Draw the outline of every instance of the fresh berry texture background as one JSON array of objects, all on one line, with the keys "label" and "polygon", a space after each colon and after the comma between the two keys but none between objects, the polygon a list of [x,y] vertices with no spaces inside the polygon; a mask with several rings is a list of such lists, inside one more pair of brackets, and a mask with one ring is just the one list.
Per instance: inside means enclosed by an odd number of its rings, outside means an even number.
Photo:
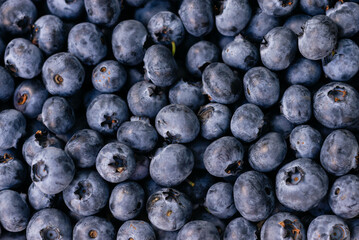
[{"label": "fresh berry texture background", "polygon": [[359,0],[0,0],[0,240],[279,240],[359,240]]}]

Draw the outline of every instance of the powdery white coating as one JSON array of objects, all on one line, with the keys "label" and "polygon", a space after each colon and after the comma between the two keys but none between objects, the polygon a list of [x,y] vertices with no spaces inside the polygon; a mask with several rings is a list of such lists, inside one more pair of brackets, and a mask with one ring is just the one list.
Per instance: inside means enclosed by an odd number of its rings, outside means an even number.
[{"label": "powdery white coating", "polygon": [[191,221],[182,227],[177,236],[176,240],[200,240],[204,239],[209,240],[220,240],[220,237],[218,231],[215,226],[215,225],[210,222],[201,220],[193,220],[195,221]]},{"label": "powdery white coating", "polygon": [[127,240],[133,238],[131,239],[151,240],[155,240],[156,236],[154,231],[150,224],[144,221],[140,220],[130,220],[125,222],[121,225],[121,226],[118,231],[116,240]]},{"label": "powdery white coating", "polygon": [[260,7],[266,14],[271,15],[278,17],[287,15],[291,13],[296,7],[299,1],[300,0],[292,0],[288,1],[278,0],[258,0],[258,3]]},{"label": "powdery white coating", "polygon": [[114,226],[112,224],[109,220],[95,216],[88,216],[90,217],[85,217],[79,220],[76,224],[73,229],[73,239],[88,239],[93,230],[96,232],[96,238],[99,239],[114,239],[116,235]]},{"label": "powdery white coating", "polygon": [[67,0],[47,0],[47,6],[50,12],[55,15],[63,19],[69,20],[73,20],[75,19],[84,12],[84,0],[69,1]]},{"label": "powdery white coating", "polygon": [[256,234],[257,230],[256,226],[244,218],[242,217],[238,217],[229,222],[223,234],[223,240],[258,240],[257,236]]},{"label": "powdery white coating", "polygon": [[327,236],[329,240],[330,239],[340,238],[343,239],[351,239],[350,237],[350,233],[348,225],[339,217],[334,215],[321,215],[314,219],[310,224],[307,231],[307,236],[308,240],[318,240],[322,238],[318,236]]},{"label": "powdery white coating", "polygon": [[322,143],[322,138],[320,132],[309,125],[301,125],[296,127],[292,130],[292,131],[289,138],[290,142],[290,145],[293,150],[295,150],[297,159],[298,158],[309,158],[314,159],[318,156],[321,149]]},{"label": "powdery white coating", "polygon": [[25,135],[26,129],[26,120],[22,113],[16,110],[12,109],[8,109],[0,112],[0,130],[1,134],[0,143],[0,149],[4,150],[7,149],[14,147],[16,148],[17,144],[17,143],[22,136]]},{"label": "powdery white coating", "polygon": [[122,3],[121,1],[115,0],[84,0],[84,5],[87,15],[89,21],[95,24],[102,25],[108,27],[112,27],[118,20],[121,13],[122,7],[121,8]]}]

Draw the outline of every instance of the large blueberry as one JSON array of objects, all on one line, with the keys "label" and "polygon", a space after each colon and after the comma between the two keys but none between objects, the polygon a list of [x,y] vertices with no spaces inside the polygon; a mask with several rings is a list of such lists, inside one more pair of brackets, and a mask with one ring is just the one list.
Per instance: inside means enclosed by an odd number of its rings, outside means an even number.
[{"label": "large blueberry", "polygon": [[112,94],[101,94],[93,99],[87,109],[86,114],[87,121],[89,125],[92,129],[104,134],[110,135],[114,135],[117,131],[120,125],[129,118],[128,108],[125,101],[122,100],[119,96]]},{"label": "large blueberry", "polygon": [[309,240],[313,240],[318,239],[318,236],[327,236],[327,239],[336,240],[347,239],[351,239],[350,237],[350,233],[348,225],[344,222],[341,218],[334,215],[321,215],[314,219],[310,224],[308,228],[307,235],[307,239]]},{"label": "large blueberry", "polygon": [[306,211],[316,206],[325,196],[328,190],[329,182],[327,175],[320,165],[314,162],[313,160],[305,158],[301,158],[285,164],[277,173],[276,178],[276,195],[278,200],[285,206],[298,211]]},{"label": "large blueberry", "polygon": [[157,86],[162,87],[167,87],[173,84],[177,80],[178,76],[177,71],[178,73],[178,67],[174,58],[170,50],[166,47],[162,45],[158,44],[154,45],[147,49],[143,60],[144,62],[145,76],[150,80]]},{"label": "large blueberry", "polygon": [[53,55],[48,58],[45,62],[42,67],[42,78],[45,86],[48,92],[53,95],[68,96],[75,94],[81,88],[85,78],[85,71],[79,60],[75,56],[70,53],[61,52]]},{"label": "large blueberry", "polygon": [[231,218],[237,211],[234,204],[233,195],[233,188],[232,184],[223,182],[217,182],[210,187],[207,192],[204,205],[210,213],[219,218],[225,218],[223,219]]},{"label": "large blueberry", "polygon": [[154,193],[148,198],[146,208],[150,222],[157,228],[167,231],[175,231],[181,229],[185,223],[189,221],[192,213],[192,204],[186,195],[174,189],[170,188],[164,188]]},{"label": "large blueberry", "polygon": [[68,216],[64,213],[57,209],[53,208],[48,208],[39,211],[34,214],[30,220],[29,224],[27,226],[26,231],[26,235],[27,239],[38,240],[51,239],[72,240],[72,228],[70,220]]},{"label": "large blueberry", "polygon": [[263,113],[261,109],[254,104],[248,103],[242,105],[236,109],[231,119],[230,125],[230,129],[233,135],[234,136],[239,139],[246,142],[251,142],[255,140],[260,136],[265,125],[265,118]]},{"label": "large blueberry", "polygon": [[273,105],[278,101],[280,92],[280,86],[278,76],[274,73],[264,67],[255,67],[246,72],[243,78],[243,85],[245,96],[248,102],[252,103],[264,108],[267,108]]},{"label": "large blueberry", "polygon": [[14,76],[23,78],[27,79],[31,79],[40,74],[43,63],[43,56],[40,49],[33,44],[29,40],[22,38],[15,38],[9,42],[5,50],[4,58],[5,66],[8,69],[12,72]]},{"label": "large blueberry", "polygon": [[83,168],[91,167],[95,165],[98,152],[100,151],[104,144],[101,134],[93,130],[89,129],[83,129],[74,133],[74,135],[70,138],[65,147],[65,151],[74,161],[76,166]]},{"label": "large blueberry", "polygon": [[322,140],[323,142],[321,135],[319,131],[309,125],[302,125],[295,127],[292,131],[289,138],[291,148],[295,151],[297,159],[298,158],[308,158],[315,159],[319,154],[320,150],[322,146]]},{"label": "large blueberry", "polygon": [[151,240],[155,240],[156,238],[155,233],[151,225],[144,221],[140,220],[129,220],[131,221],[127,221],[122,224],[118,231],[116,240],[127,240],[132,239]]},{"label": "large blueberry", "polygon": [[47,99],[43,105],[42,110],[41,117],[44,124],[48,129],[56,134],[63,134],[67,132],[74,126],[75,122],[75,116],[73,108],[70,105],[65,98],[55,96]]},{"label": "large blueberry", "polygon": [[201,220],[195,220],[190,222],[189,222],[185,225],[183,227],[179,232],[177,236],[177,240],[200,240],[204,239],[209,240],[220,240],[220,237],[215,225],[210,222]]},{"label": "large blueberry", "polygon": [[333,184],[331,189],[329,193],[329,204],[331,208],[336,215],[346,219],[353,218],[359,215],[359,203],[358,205],[359,197],[359,176],[348,174],[337,179]]},{"label": "large blueberry", "polygon": [[127,80],[127,74],[125,68],[121,64],[116,61],[112,60],[108,60],[100,63],[93,69],[92,74],[92,83],[95,89],[96,89],[102,93],[112,93],[120,90],[125,84]]},{"label": "large blueberry", "polygon": [[298,47],[301,54],[306,58],[313,60],[318,60],[323,58],[329,55],[334,49],[337,42],[337,37],[338,29],[336,24],[330,18],[323,15],[316,15],[307,21],[303,27],[303,32],[298,38]]},{"label": "large blueberry", "polygon": [[242,170],[244,162],[243,156],[244,154],[244,150],[243,146],[240,141],[233,137],[229,136],[225,136],[214,141],[207,147],[203,156],[203,160],[205,167],[210,174],[217,177],[227,177],[232,175],[236,175]]},{"label": "large blueberry", "polygon": [[248,160],[252,168],[258,171],[263,172],[267,172],[271,171],[275,169],[284,161],[287,151],[287,145],[284,137],[280,133],[274,132],[270,132],[262,137],[255,143],[250,146],[248,156]]},{"label": "large blueberry", "polygon": [[194,111],[196,111],[205,103],[206,99],[202,91],[202,86],[201,82],[196,82],[184,81],[183,79],[179,81],[176,84],[171,87],[168,94],[170,103],[175,104],[182,104],[187,106]]},{"label": "large blueberry", "polygon": [[209,97],[212,101],[224,104],[230,104],[235,102],[240,98],[242,88],[240,79],[226,64],[218,62],[212,63],[205,68],[202,75],[203,90]]},{"label": "large blueberry", "polygon": [[27,170],[24,165],[23,161],[22,161],[12,154],[8,153],[6,153],[2,156],[0,156],[0,190],[1,190],[18,187],[23,184],[26,176]]},{"label": "large blueberry", "polygon": [[305,86],[311,86],[315,84],[320,80],[322,73],[322,67],[320,63],[320,62],[307,59],[303,57],[300,57],[290,65],[287,69],[285,73],[285,78],[289,84],[293,85],[297,84]]},{"label": "large blueberry", "polygon": [[126,20],[119,23],[114,29],[112,35],[112,48],[114,56],[120,63],[127,65],[133,66],[138,64],[142,62],[144,57],[145,53],[144,45],[147,39],[148,34],[146,29],[141,22],[134,20]]},{"label": "large blueberry", "polygon": [[255,222],[264,220],[271,214],[274,209],[275,203],[275,194],[274,189],[270,180],[265,174],[254,171],[249,171],[240,175],[235,182],[233,192],[235,207],[244,218],[250,221],[254,221]]},{"label": "large blueberry", "polygon": [[213,14],[212,5],[210,0],[196,1],[198,0],[184,0],[181,4],[178,12],[181,19],[185,28],[186,28],[187,32],[196,37],[200,37],[205,35],[212,31],[214,23],[214,19]]},{"label": "large blueberry", "polygon": [[111,240],[115,239],[116,233],[115,234],[115,229],[112,223],[108,220],[100,217],[94,216],[90,216],[81,219],[77,222],[73,229],[73,236],[72,234],[73,239],[84,240],[98,239],[98,240],[102,239],[107,240],[107,239]]},{"label": "large blueberry", "polygon": [[320,123],[326,127],[331,128],[340,128],[352,126],[358,121],[359,115],[359,94],[356,89],[349,85],[344,83],[334,83],[329,83],[321,87],[315,94],[313,98],[313,104],[314,116]]},{"label": "large blueberry", "polygon": [[55,194],[59,193],[65,189],[71,182],[75,174],[75,166],[71,158],[61,149],[53,147],[47,147],[35,155],[32,162],[31,169],[31,178],[34,183],[43,193],[48,194]]},{"label": "large blueberry", "polygon": [[197,115],[200,121],[201,125],[201,136],[209,140],[216,139],[220,137],[224,136],[229,129],[230,125],[231,111],[226,105],[217,103],[209,103],[209,104],[202,106],[199,111]]},{"label": "large blueberry", "polygon": [[126,180],[135,172],[136,166],[136,160],[133,151],[127,145],[117,142],[112,142],[105,145],[100,151],[97,156],[96,163],[96,168],[98,172],[101,176],[103,178],[107,181],[113,183],[118,183]]},{"label": "large blueberry", "polygon": [[55,203],[56,199],[56,195],[54,194],[45,194],[33,183],[32,182],[28,189],[28,199],[31,206],[32,207],[37,211],[41,210],[41,209],[53,207],[53,206]]},{"label": "large blueberry", "polygon": [[172,142],[177,143],[185,143],[193,141],[197,136],[200,130],[200,125],[197,117],[191,109],[184,105],[178,104],[170,104],[161,109],[158,113],[155,120],[155,126],[157,131],[163,138],[167,139]]},{"label": "large blueberry", "polygon": [[63,19],[68,20],[74,20],[82,15],[84,11],[84,0],[47,0],[47,6],[50,12],[55,15]]},{"label": "large blueberry", "polygon": [[324,141],[320,153],[320,160],[321,164],[326,171],[337,176],[341,176],[347,174],[351,170],[357,168],[359,164],[358,161],[359,146],[354,134],[347,130],[342,129],[336,130],[330,133]]},{"label": "large blueberry", "polygon": [[40,80],[26,80],[21,82],[17,87],[14,93],[13,99],[13,103],[15,108],[20,111],[26,116],[30,118],[35,118],[42,112],[42,107],[44,103],[48,97],[48,93],[46,89]]},{"label": "large blueberry", "polygon": [[256,226],[244,218],[242,217],[238,217],[229,222],[223,234],[223,240],[256,240],[258,239],[256,234],[257,230]]},{"label": "large blueberry", "polygon": [[260,7],[266,14],[276,16],[278,17],[287,15],[291,13],[296,7],[299,1],[300,0],[258,0],[258,3]]},{"label": "large blueberry", "polygon": [[163,148],[158,149],[155,154],[151,161],[150,166],[150,174],[152,179],[159,185],[169,187],[178,185],[182,182],[191,174],[194,164],[194,157],[190,149],[180,144],[171,144]]},{"label": "large blueberry", "polygon": [[84,0],[84,5],[87,15],[89,21],[93,23],[98,25],[102,25],[108,27],[112,27],[118,20],[121,13],[122,7],[122,3],[117,0]]},{"label": "large blueberry", "polygon": [[109,208],[113,216],[117,219],[121,221],[125,221],[133,219],[139,214],[142,209],[144,205],[145,199],[145,193],[142,187],[136,182],[122,182],[115,186],[111,193],[109,201]]}]

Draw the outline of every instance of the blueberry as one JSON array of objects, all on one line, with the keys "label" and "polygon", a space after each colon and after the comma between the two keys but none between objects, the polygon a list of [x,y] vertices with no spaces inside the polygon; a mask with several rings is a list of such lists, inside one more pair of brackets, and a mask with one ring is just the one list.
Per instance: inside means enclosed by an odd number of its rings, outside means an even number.
[{"label": "blueberry", "polygon": [[160,135],[167,140],[174,143],[186,143],[190,142],[194,140],[198,134],[200,130],[200,125],[198,120],[196,116],[192,110],[185,105],[177,104],[171,104],[162,108],[158,113],[155,120],[155,126],[158,133]]},{"label": "blueberry", "polygon": [[32,1],[28,0],[6,0],[0,7],[0,28],[13,35],[23,35],[29,32],[31,28],[31,26],[34,22],[37,17],[37,10],[35,6]]},{"label": "blueberry", "polygon": [[197,210],[192,217],[192,220],[202,220],[213,224],[216,228],[218,233],[219,233],[221,237],[223,233],[226,226],[224,221],[211,214],[207,211],[204,209],[202,210]]},{"label": "blueberry", "polygon": [[177,46],[181,44],[184,38],[185,32],[184,27],[180,18],[173,13],[168,11],[162,11],[152,16],[148,23],[147,28],[149,33],[151,37],[154,42],[166,45],[171,45],[172,41]]},{"label": "blueberry", "polygon": [[183,145],[179,144],[171,144],[163,148],[158,149],[155,154],[151,161],[150,166],[150,174],[152,179],[158,184],[162,186],[170,187],[178,185],[182,182],[191,174],[194,164],[194,157],[192,153],[188,148]]},{"label": "blueberry", "polygon": [[61,211],[54,208],[47,208],[49,209],[44,209],[37,212],[33,215],[27,227],[26,232],[26,238],[35,240],[52,239],[72,240],[72,228],[69,217]]},{"label": "blueberry", "polygon": [[201,204],[203,203],[207,193],[208,189],[214,184],[215,184],[215,178],[207,172],[202,170],[194,170],[188,178],[180,185],[178,187],[179,190],[187,195],[194,204],[198,203]]},{"label": "blueberry", "polygon": [[95,65],[99,63],[107,54],[107,48],[103,33],[101,32],[99,28],[95,25],[91,23],[81,23],[74,26],[69,33],[68,38],[68,51],[78,58],[83,63],[87,65]]},{"label": "blueberry", "polygon": [[112,214],[115,218],[121,221],[125,221],[130,220],[134,218],[139,214],[142,209],[144,205],[145,197],[145,193],[142,187],[138,183],[134,182],[122,182],[117,185],[112,191],[109,201],[109,207]]},{"label": "blueberry", "polygon": [[313,98],[313,108],[315,117],[320,123],[326,127],[331,128],[340,128],[352,126],[358,121],[359,115],[359,111],[358,107],[359,101],[359,95],[356,89],[349,85],[344,83],[329,83],[322,86],[315,94]]},{"label": "blueberry", "polygon": [[227,36],[234,36],[244,29],[247,24],[251,18],[252,10],[248,0],[231,0],[229,1],[215,1],[215,4],[218,3],[216,6],[215,11],[216,12],[215,21],[217,29],[222,35]]},{"label": "blueberry", "polygon": [[308,87],[316,84],[320,80],[322,73],[322,69],[321,64],[317,61],[310,60],[303,57],[300,57],[291,64],[287,69],[285,73],[285,78],[288,83],[292,85],[298,84],[301,85]]},{"label": "blueberry", "polygon": [[5,67],[11,71],[15,77],[20,77],[26,79],[30,79],[35,77],[40,74],[43,61],[43,56],[40,49],[33,44],[29,40],[22,38],[15,38],[9,42],[6,48],[4,57]]},{"label": "blueberry", "polygon": [[359,70],[359,48],[356,43],[349,39],[343,39],[339,40],[336,48],[333,53],[328,56],[322,60],[323,69],[326,76],[335,81],[347,81],[354,77]]},{"label": "blueberry", "polygon": [[229,222],[224,232],[223,239],[224,240],[257,240],[256,232],[257,230],[255,226],[250,222],[244,218],[242,217],[238,217]]},{"label": "blueberry", "polygon": [[22,113],[16,110],[12,109],[7,109],[0,112],[0,135],[2,136],[0,139],[0,149],[8,149],[14,147],[16,148],[19,140],[23,135],[25,135],[26,124],[26,120]]},{"label": "blueberry", "polygon": [[359,213],[359,204],[358,206],[359,192],[357,191],[359,188],[359,177],[355,175],[349,174],[336,179],[329,193],[329,204],[331,208],[336,215],[346,219],[351,218],[355,218]]},{"label": "blueberry", "polygon": [[135,20],[126,20],[119,23],[114,29],[112,35],[112,47],[113,53],[116,59],[122,64],[133,66],[138,64],[142,62],[144,57],[145,53],[144,45],[146,41],[148,36],[146,28],[139,22]]},{"label": "blueberry", "polygon": [[191,221],[185,225],[183,227],[179,232],[177,238],[177,240],[199,240],[203,239],[210,240],[220,240],[220,237],[218,232],[215,226],[211,223],[207,221],[199,220],[193,220],[195,221]]},{"label": "blueberry", "polygon": [[239,98],[241,94],[242,87],[241,86],[241,82],[239,78],[226,64],[217,62],[216,63],[212,63],[207,66],[203,72],[202,77],[203,88],[204,92],[208,95],[211,100],[218,103],[226,104],[230,104],[236,102]]},{"label": "blueberry", "polygon": [[275,203],[275,196],[274,189],[270,180],[265,174],[254,171],[249,171],[240,175],[237,179],[234,185],[233,192],[235,207],[244,218],[250,221],[260,221],[264,220],[271,214],[274,209]]},{"label": "blueberry", "polygon": [[272,70],[277,71],[286,69],[293,61],[295,57],[297,50],[297,38],[295,34],[289,29],[285,27],[276,27],[269,31],[264,37],[262,42],[260,46],[260,54],[263,65]]},{"label": "blueberry", "polygon": [[312,113],[312,107],[311,94],[309,90],[305,87],[300,85],[292,85],[286,89],[282,97],[280,108],[281,113],[291,122],[294,124],[302,124],[310,120]]},{"label": "blueberry", "polygon": [[261,109],[254,104],[248,103],[242,105],[236,109],[231,119],[230,125],[230,129],[233,135],[234,136],[239,139],[246,142],[251,142],[257,139],[261,134],[266,122],[264,115]]},{"label": "blueberry", "polygon": [[247,40],[240,34],[235,37],[234,41],[232,41],[225,46],[222,51],[222,56],[224,63],[232,67],[242,70],[246,71],[255,66],[259,60],[259,54],[258,50],[254,44]]},{"label": "blueberry", "polygon": [[44,15],[36,20],[32,28],[32,43],[36,45],[48,56],[61,51],[64,47],[66,43],[66,37],[65,26],[61,19],[53,15]]},{"label": "blueberry", "polygon": [[285,16],[291,13],[296,7],[299,1],[300,0],[258,0],[258,3],[260,7],[266,14],[275,16],[279,17],[280,16]]},{"label": "blueberry", "polygon": [[340,2],[338,1],[333,8],[328,9],[328,11],[326,11],[326,15],[336,23],[338,27],[338,35],[341,37],[351,37],[355,35],[355,34],[359,32],[359,4],[354,2]]},{"label": "blueberry", "polygon": [[166,47],[162,45],[158,44],[154,45],[147,49],[143,59],[144,62],[145,76],[150,80],[157,86],[162,87],[167,87],[173,84],[177,80],[178,76],[177,71],[178,71],[178,67],[174,58],[170,50]]},{"label": "blueberry", "polygon": [[42,79],[47,90],[50,94],[54,95],[67,96],[74,95],[81,88],[84,81],[85,76],[85,72],[83,67],[80,62],[75,56],[70,53],[61,52],[53,55],[48,58],[45,62],[42,67]]},{"label": "blueberry", "polygon": [[73,108],[69,104],[65,98],[59,97],[50,97],[44,102],[42,109],[41,117],[44,124],[48,129],[56,134],[63,134],[67,132],[74,126],[75,122],[75,116]]},{"label": "blueberry", "polygon": [[84,10],[84,0],[46,0],[48,9],[52,14],[57,16],[62,19],[67,20],[74,20],[78,18],[83,14]]},{"label": "blueberry", "polygon": [[23,161],[22,161],[12,154],[8,153],[4,153],[0,158],[0,190],[1,190],[18,187],[23,184],[26,176],[27,170],[24,165]]},{"label": "blueberry", "polygon": [[314,128],[309,125],[302,125],[295,127],[292,131],[289,139],[291,148],[295,151],[297,159],[298,158],[307,158],[316,159],[319,154],[322,144],[323,141],[320,132]]},{"label": "blueberry", "polygon": [[133,151],[129,147],[124,144],[116,142],[112,142],[105,145],[100,151],[97,156],[96,163],[96,168],[98,172],[101,176],[103,178],[107,181],[113,183],[118,183],[127,180],[135,171],[136,166],[136,162]]},{"label": "blueberry", "polygon": [[258,105],[260,107],[267,108],[273,105],[278,101],[280,92],[280,87],[279,80],[276,74],[264,67],[255,67],[246,72],[243,78],[243,85],[245,96],[248,102]]},{"label": "blueberry", "polygon": [[93,99],[89,106],[87,107],[86,116],[88,125],[93,129],[103,134],[110,135],[114,135],[117,131],[120,125],[129,118],[128,108],[125,102],[119,96],[112,94],[101,94]]},{"label": "blueberry", "polygon": [[217,103],[209,103],[209,104],[202,106],[199,111],[197,115],[200,121],[201,125],[201,136],[206,139],[211,140],[216,139],[225,135],[229,129],[230,125],[231,111],[226,105]]},{"label": "blueberry", "polygon": [[35,155],[32,162],[31,167],[31,178],[34,183],[43,193],[48,194],[55,194],[59,193],[65,189],[71,182],[75,174],[75,166],[71,158],[61,149],[53,147],[47,147]]},{"label": "blueberry", "polygon": [[305,158],[301,158],[285,164],[277,173],[276,178],[276,195],[279,202],[285,206],[297,211],[306,211],[316,206],[325,196],[328,190],[328,177],[320,165],[309,159]]},{"label": "blueberry", "polygon": [[156,238],[155,233],[151,225],[146,222],[139,220],[131,220],[123,223],[121,227],[120,227],[118,231],[116,240],[127,240],[132,239],[151,240],[155,240]]},{"label": "blueberry", "polygon": [[84,4],[87,15],[88,20],[93,23],[98,25],[102,25],[108,27],[112,27],[118,20],[120,16],[122,8],[121,4],[123,3],[116,0],[84,0]]},{"label": "blueberry", "polygon": [[206,148],[203,158],[203,160],[205,167],[210,174],[217,177],[227,177],[232,175],[236,175],[242,170],[244,162],[243,156],[244,154],[244,150],[243,146],[240,141],[233,137],[229,136],[225,136],[214,141]]},{"label": "blueberry", "polygon": [[251,19],[246,28],[244,31],[244,35],[250,39],[252,41],[257,42],[255,43],[260,43],[265,35],[272,29],[281,25],[280,24],[279,18],[267,14],[259,8],[258,8],[255,14]]},{"label": "blueberry", "polygon": [[134,84],[129,90],[127,94],[127,102],[131,111],[133,115],[147,117],[153,119],[161,109],[166,106],[168,102],[166,92],[162,89],[151,83],[146,81],[141,81]]},{"label": "blueberry", "polygon": [[[141,8],[136,9],[134,16],[135,19],[139,21],[143,24],[147,26],[148,23],[152,16],[162,11],[171,11],[172,8],[171,1],[163,0],[145,0],[146,4]],[[131,1],[137,1],[135,0],[130,0]],[[129,0],[125,0],[128,2]],[[144,0],[140,0],[138,1],[142,1]]]},{"label": "blueberry", "polygon": [[76,166],[81,168],[85,168],[94,166],[96,162],[96,158],[98,153],[104,145],[104,141],[99,133],[93,130],[89,129],[81,129],[83,130],[76,131],[67,143],[65,147],[65,151],[74,161]]},{"label": "blueberry", "polygon": [[323,58],[329,55],[334,49],[337,42],[337,37],[338,29],[335,23],[330,18],[323,15],[318,15],[313,17],[306,22],[303,27],[303,32],[298,38],[298,47],[301,54],[306,58],[312,60],[318,60]]},{"label": "blueberry", "polygon": [[28,189],[28,199],[31,206],[33,208],[38,211],[39,210],[52,207],[55,203],[56,199],[56,195],[54,194],[45,194],[33,183],[32,182]]},{"label": "blueberry", "polygon": [[280,212],[273,215],[265,221],[261,229],[260,236],[262,240],[274,240],[295,239],[306,239],[306,230],[303,225],[299,218],[294,215],[290,213],[284,212]]},{"label": "blueberry", "polygon": [[174,189],[170,188],[164,188],[154,193],[148,198],[146,208],[148,215],[150,221],[155,227],[165,231],[175,231],[181,229],[184,224],[188,222],[191,216],[192,210],[192,205],[190,201],[187,196],[180,192]]},{"label": "blueberry", "polygon": [[19,232],[24,230],[29,222],[30,216],[30,209],[27,204],[23,196],[16,192],[12,190],[2,190],[0,193],[0,200],[2,204],[0,206],[0,221],[3,228],[10,232]]},{"label": "blueberry", "polygon": [[203,71],[209,64],[220,61],[219,60],[220,54],[219,50],[217,46],[211,42],[207,41],[199,41],[191,46],[187,53],[186,58],[186,67],[189,72],[193,75],[197,77],[201,77]]},{"label": "blueberry", "polygon": [[321,215],[313,220],[310,224],[308,228],[307,235],[307,239],[310,240],[318,239],[318,236],[322,237],[323,236],[327,237],[329,239],[334,240],[347,239],[351,239],[350,237],[350,233],[348,225],[340,218],[334,215]]},{"label": "blueberry", "polygon": [[77,222],[73,229],[73,233],[72,238],[75,239],[81,240],[102,239],[115,239],[116,233],[115,234],[115,229],[111,222],[103,218],[102,218],[95,216],[91,216],[83,218]]},{"label": "blueberry", "polygon": [[35,118],[41,113],[42,109],[44,103],[48,97],[48,93],[45,88],[41,81],[32,79],[34,80],[26,80],[21,82],[17,87],[14,93],[13,98],[13,103],[15,108],[21,112],[27,117],[31,118]]},{"label": "blueberry", "polygon": [[95,89],[96,89],[102,93],[112,93],[120,90],[125,84],[127,80],[127,74],[125,68],[120,64],[116,61],[112,60],[108,60],[100,63],[93,69],[92,74],[92,83]]},{"label": "blueberry", "polygon": [[101,209],[105,207],[109,198],[109,188],[107,184],[96,171],[90,170],[83,170],[77,172],[73,180],[63,192],[63,198],[66,205],[71,211],[82,216],[87,216],[92,215],[98,213]]},{"label": "blueberry", "polygon": [[0,66],[0,85],[2,86],[2,90],[0,93],[0,101],[2,101],[4,102],[11,98],[13,95],[14,90],[15,88],[15,84],[14,80],[4,67]]},{"label": "blueberry", "polygon": [[336,176],[341,176],[347,174],[350,170],[355,169],[359,166],[358,160],[359,146],[354,134],[347,130],[342,129],[336,130],[330,133],[324,141],[321,149],[320,156],[320,160],[321,164],[325,170],[332,174]]},{"label": "blueberry", "polygon": [[35,134],[31,135],[24,143],[22,147],[22,155],[25,161],[26,161],[30,166],[35,155],[36,154],[45,148],[52,146],[52,147],[63,148],[63,144],[61,140],[58,139],[55,135],[51,133],[46,130],[38,130]]},{"label": "blueberry", "polygon": [[206,196],[204,205],[209,212],[215,216],[219,218],[227,219],[232,217],[237,211],[235,205],[234,206],[233,193],[233,188],[232,184],[223,182],[218,182],[214,184],[209,188]]},{"label": "blueberry", "polygon": [[141,120],[137,120],[133,121],[129,121],[122,123],[117,132],[117,137],[118,141],[132,147],[135,151],[144,152],[148,152],[154,149],[157,143],[158,137],[157,133],[154,127],[149,123],[145,121]]},{"label": "blueberry", "polygon": [[262,137],[255,143],[250,146],[248,154],[248,160],[250,164],[253,169],[262,172],[267,172],[271,171],[275,169],[284,161],[287,151],[287,145],[284,137],[280,133],[274,132],[270,132]]},{"label": "blueberry", "polygon": [[197,1],[195,0],[184,0],[181,4],[178,12],[184,26],[188,33],[196,37],[200,37],[205,35],[212,31],[214,23],[214,19],[213,14],[212,5],[210,0]]},{"label": "blueberry", "polygon": [[180,80],[176,84],[171,87],[168,94],[170,103],[175,104],[181,104],[185,105],[194,111],[196,111],[204,104],[206,100],[205,97],[202,92],[202,86],[201,82],[192,82]]},{"label": "blueberry", "polygon": [[288,17],[283,26],[288,28],[293,31],[296,35],[300,35],[303,30],[302,27],[305,23],[305,22],[311,18],[311,16],[304,14],[298,14]]}]

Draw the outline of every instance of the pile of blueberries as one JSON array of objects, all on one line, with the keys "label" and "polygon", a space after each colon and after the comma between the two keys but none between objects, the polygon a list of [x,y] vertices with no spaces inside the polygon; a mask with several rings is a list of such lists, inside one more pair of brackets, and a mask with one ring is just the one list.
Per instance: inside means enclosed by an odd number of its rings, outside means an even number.
[{"label": "pile of blueberries", "polygon": [[359,240],[359,0],[72,0],[0,0],[0,240],[92,240],[306,240]]}]

